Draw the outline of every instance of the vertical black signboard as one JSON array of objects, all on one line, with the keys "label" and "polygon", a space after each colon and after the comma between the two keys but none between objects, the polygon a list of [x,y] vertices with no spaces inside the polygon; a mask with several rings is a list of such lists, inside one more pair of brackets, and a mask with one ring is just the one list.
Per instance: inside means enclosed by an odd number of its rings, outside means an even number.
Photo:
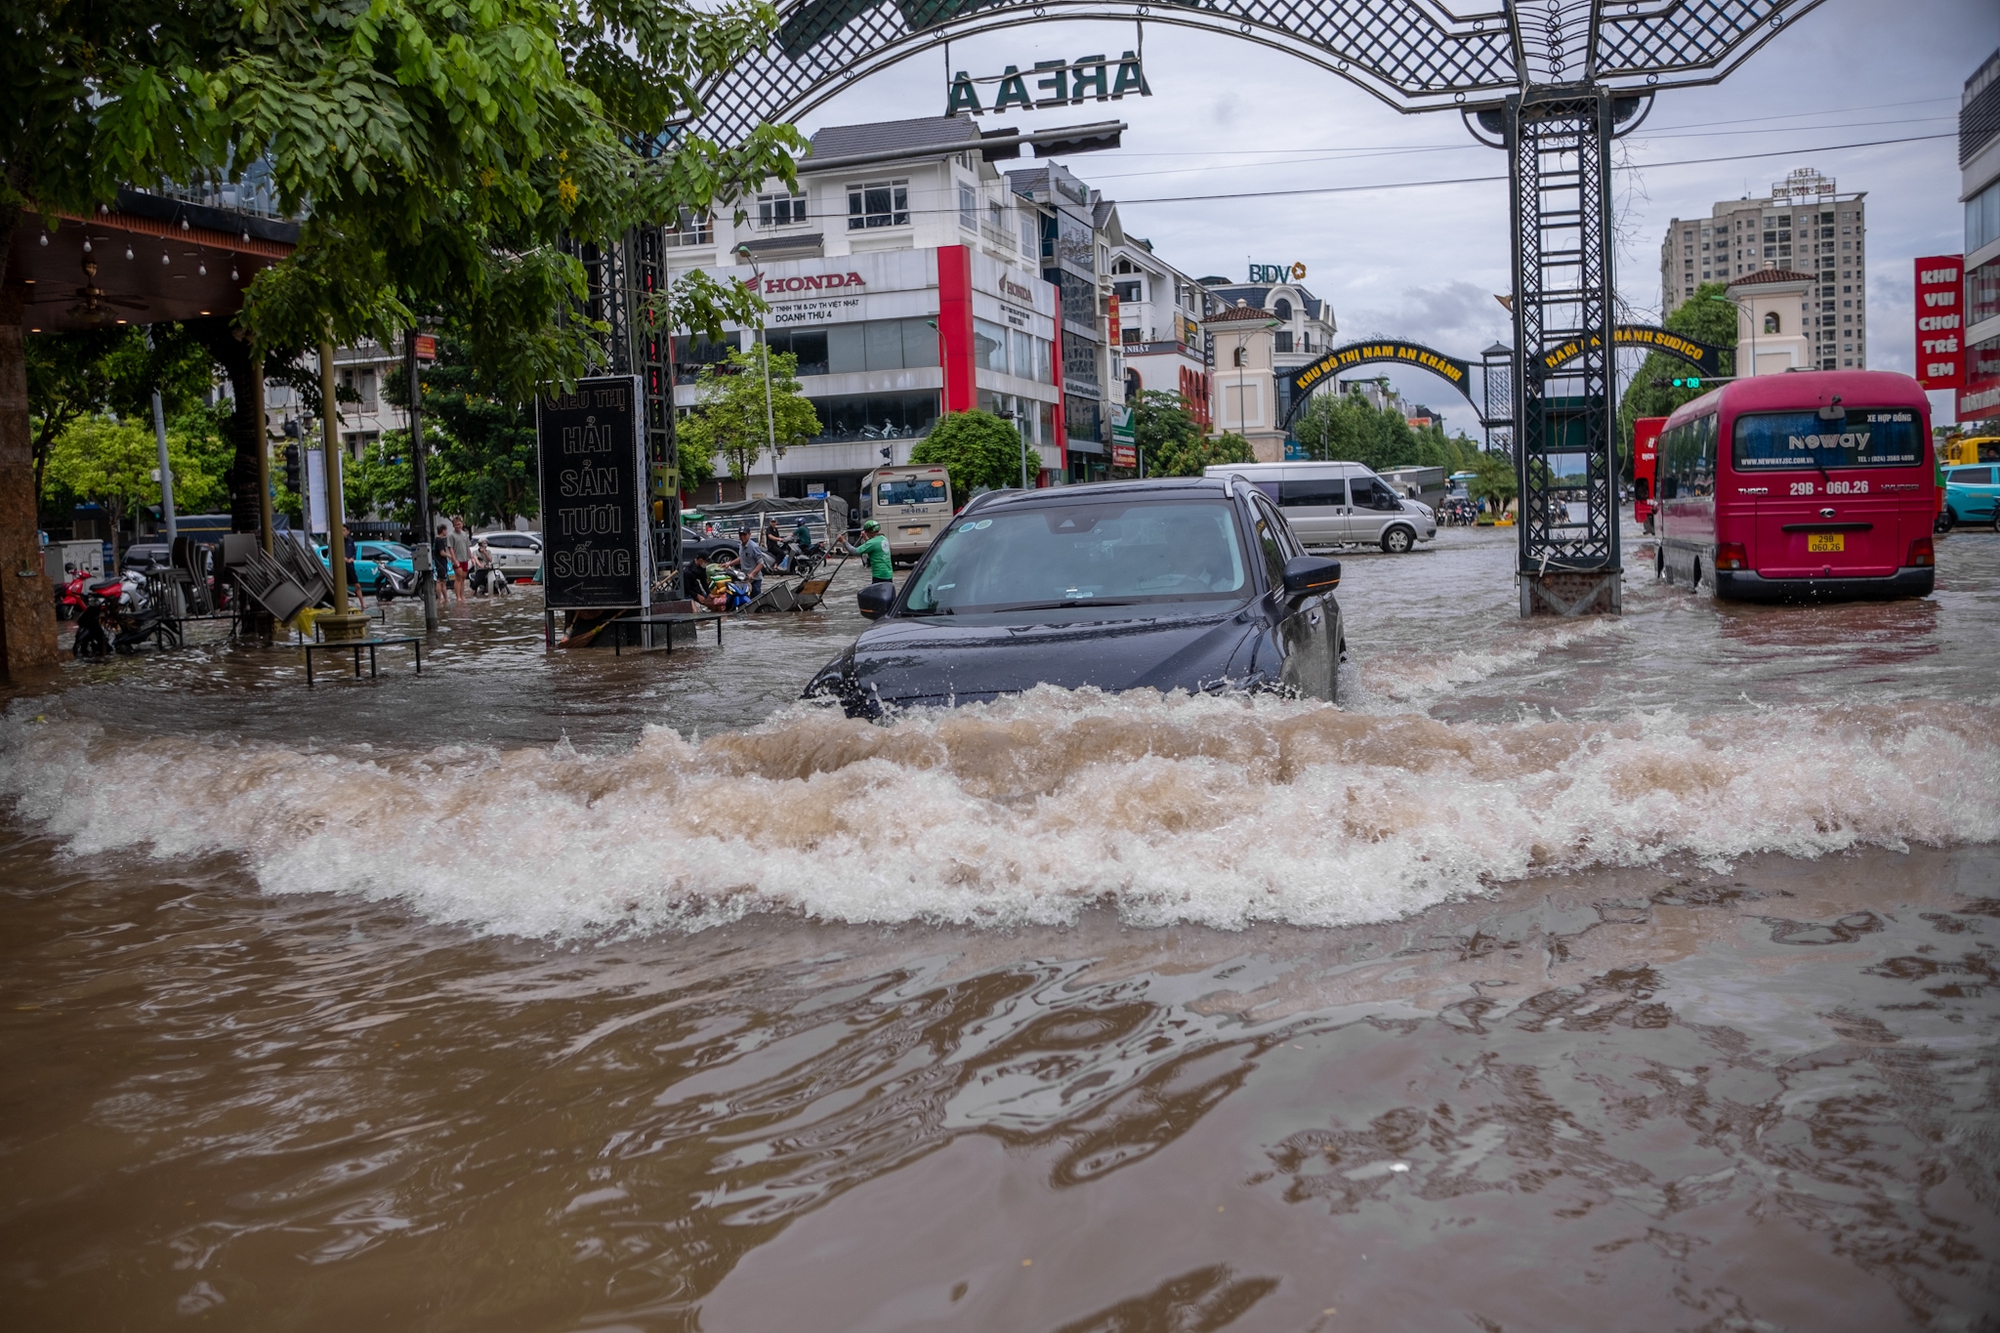
[{"label": "vertical black signboard", "polygon": [[544,555],[545,604],[552,610],[645,607],[648,603],[650,572],[642,401],[638,376],[610,376],[580,380],[572,393],[539,399],[537,417]]}]

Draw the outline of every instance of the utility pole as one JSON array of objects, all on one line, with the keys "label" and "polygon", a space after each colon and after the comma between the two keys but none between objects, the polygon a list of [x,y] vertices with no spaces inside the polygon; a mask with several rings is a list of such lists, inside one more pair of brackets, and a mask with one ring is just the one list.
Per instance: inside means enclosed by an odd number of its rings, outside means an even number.
[{"label": "utility pole", "polygon": [[172,474],[169,458],[168,443],[164,424],[162,398],[156,387],[151,394],[151,406],[156,435],[159,477],[161,488],[163,522],[166,540],[170,548],[177,538],[177,527]]},{"label": "utility pole", "polygon": [[421,423],[421,382],[419,378],[417,332],[413,327],[405,333],[405,365],[407,380],[408,422],[415,491],[418,539],[412,550],[413,564],[422,592],[426,632],[435,633],[439,627],[427,478],[427,450]]},{"label": "utility pole", "polygon": [[332,578],[334,605],[332,615],[318,618],[324,638],[332,642],[365,638],[366,615],[350,611],[347,598],[347,568],[343,486],[334,367],[334,350],[330,342],[323,341],[319,347],[323,429],[323,467],[328,524],[328,564]]}]

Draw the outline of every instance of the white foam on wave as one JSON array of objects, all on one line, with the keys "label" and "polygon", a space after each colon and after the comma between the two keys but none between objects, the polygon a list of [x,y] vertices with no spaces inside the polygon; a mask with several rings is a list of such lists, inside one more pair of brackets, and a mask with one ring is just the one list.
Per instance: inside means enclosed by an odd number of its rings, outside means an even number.
[{"label": "white foam on wave", "polygon": [[7,719],[0,727],[0,794],[79,852],[142,847],[163,858],[221,849],[241,855],[266,890],[397,898],[428,918],[506,933],[567,939],[703,926],[763,910],[852,922],[1060,923],[1101,901],[1138,925],[1186,921],[1231,928],[1262,920],[1331,925],[1389,919],[1534,873],[1648,863],[1676,853],[1714,862],[1766,850],[1808,858],[1852,847],[2000,841],[2000,709],[1933,703],[1776,710],[1692,719],[1667,711],[1609,722],[1450,726],[1419,714],[1374,716],[1273,699],[1108,696],[1043,688],[1021,698],[875,726],[797,707],[754,729],[694,742],[657,727],[626,752],[588,756],[571,748],[314,753],[199,738],[119,739],[83,722]]},{"label": "white foam on wave", "polygon": [[1571,621],[1524,627],[1484,647],[1437,654],[1409,653],[1385,654],[1363,661],[1358,676],[1359,691],[1353,698],[1343,697],[1343,704],[1366,711],[1400,710],[1416,703],[1429,701],[1532,661],[1537,657],[1582,641],[1619,633],[1625,627],[1614,617],[1589,617]]}]

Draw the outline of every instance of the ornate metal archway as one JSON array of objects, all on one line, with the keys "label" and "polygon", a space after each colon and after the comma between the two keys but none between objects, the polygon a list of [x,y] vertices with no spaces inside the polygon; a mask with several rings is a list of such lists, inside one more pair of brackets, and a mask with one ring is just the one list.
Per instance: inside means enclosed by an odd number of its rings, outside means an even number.
[{"label": "ornate metal archway", "polygon": [[[1512,450],[1519,470],[1521,506],[1517,571],[1522,614],[1574,614],[1621,609],[1614,434],[1610,141],[1637,126],[1658,90],[1716,82],[1821,0],[1501,0],[1497,8],[1460,12],[1447,0],[796,0],[780,5],[781,28],[775,40],[704,92],[704,112],[687,128],[709,137],[731,139],[761,121],[798,116],[860,78],[954,39],[1017,25],[1063,19],[1168,23],[1268,45],[1352,80],[1401,112],[1459,111],[1476,138],[1509,153],[1513,252]],[[1545,355],[1573,342],[1578,350],[1551,364]],[[1572,522],[1568,501],[1581,498],[1586,518]]]}]

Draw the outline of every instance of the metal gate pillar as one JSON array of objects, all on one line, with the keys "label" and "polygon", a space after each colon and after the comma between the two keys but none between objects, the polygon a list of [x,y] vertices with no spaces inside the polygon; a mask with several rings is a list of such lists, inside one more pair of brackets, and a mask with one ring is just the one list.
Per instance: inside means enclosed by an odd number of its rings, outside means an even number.
[{"label": "metal gate pillar", "polygon": [[[1612,90],[1586,83],[1529,87],[1505,100],[1504,125],[1510,161],[1511,207],[1516,244],[1513,299],[1515,396],[1512,433],[1518,485],[1518,580],[1522,616],[1620,613],[1622,599],[1615,456],[1612,238],[1609,189],[1610,145],[1615,121],[1637,110],[1637,98],[1614,99]],[[1576,342],[1583,351],[1551,368],[1545,354]]]}]

